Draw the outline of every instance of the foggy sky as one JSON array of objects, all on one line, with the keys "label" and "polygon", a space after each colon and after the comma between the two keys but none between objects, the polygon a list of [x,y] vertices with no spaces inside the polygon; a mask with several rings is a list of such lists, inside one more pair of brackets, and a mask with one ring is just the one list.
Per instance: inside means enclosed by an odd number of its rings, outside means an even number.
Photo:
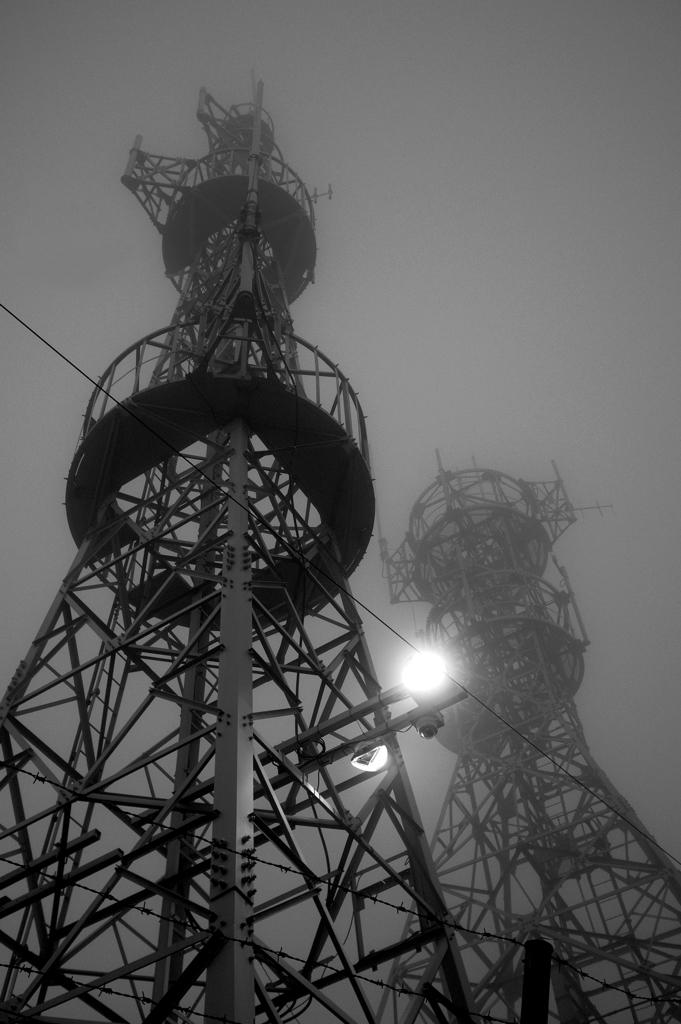
[{"label": "foggy sky", "polygon": [[[678,107],[681,93],[681,9],[677,3],[616,0],[411,0],[215,0],[5,1],[0,4],[2,187],[0,194],[0,298],[94,378],[129,343],[170,321],[177,297],[163,273],[159,235],[119,180],[136,133],[150,152],[198,157],[207,149],[195,112],[200,85],[225,105],[250,99],[250,68],[265,80],[265,99],[283,155],[309,186],[335,193],[319,202],[317,282],[292,306],[295,328],[348,372],[367,413],[381,517],[391,548],[400,544],[413,502],[435,475],[435,447],[450,469],[476,463],[531,480],[548,479],[555,458],[575,506],[613,502],[614,512],[588,512],[558,544],[592,640],[577,702],[593,754],[659,841],[681,857],[679,642],[679,449],[681,178]],[[0,311],[0,517],[0,667],[7,682],[25,652],[75,552],[62,508],[64,484],[91,386]],[[404,744],[426,818],[431,822],[454,763],[448,752],[409,735]],[[413,608],[390,608],[374,541],[352,582],[358,597],[413,640]],[[392,685],[406,651],[380,624],[364,616],[382,684]],[[419,627],[428,608],[414,606]]]}]

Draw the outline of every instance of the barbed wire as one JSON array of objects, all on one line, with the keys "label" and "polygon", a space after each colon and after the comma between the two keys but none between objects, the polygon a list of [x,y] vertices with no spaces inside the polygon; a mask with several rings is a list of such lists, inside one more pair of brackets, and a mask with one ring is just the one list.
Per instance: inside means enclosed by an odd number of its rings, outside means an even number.
[{"label": "barbed wire", "polygon": [[603,979],[599,979],[575,965],[567,959],[553,953],[551,958],[561,967],[567,967],[574,972],[578,974],[581,978],[590,980],[600,986],[602,991],[607,990],[615,991],[626,996],[628,999],[633,999],[650,1004],[669,1003],[678,1005],[681,1004],[681,998],[666,996],[645,996],[634,993],[629,989],[607,982]]},{"label": "barbed wire", "polygon": [[[435,923],[453,928],[482,938],[493,938],[519,946],[524,944],[513,937],[497,935],[486,930],[482,931],[469,928],[452,921],[446,921],[433,913],[419,913],[417,910],[392,903],[373,894],[367,894],[361,898],[370,899],[375,904],[380,904],[399,912],[403,912],[432,924]],[[211,849],[226,850],[233,854],[277,869],[284,873],[291,873],[308,880],[314,876],[314,872],[305,872],[295,867],[267,860],[257,856],[253,850],[236,850],[220,842],[216,842],[203,837],[197,837],[199,842],[203,843]],[[44,784],[51,784],[52,780],[37,773],[0,762],[0,767],[8,767],[14,771],[18,771]],[[330,879],[325,883],[352,895],[357,895],[356,890]],[[73,882],[72,885],[100,895],[99,891],[78,882]],[[15,867],[21,866],[1,856],[1,860]],[[148,909],[146,912],[155,916],[161,916]],[[59,786],[69,792],[73,792],[67,787]],[[132,816],[142,818],[141,814]],[[162,829],[167,826],[157,825]]]},{"label": "barbed wire", "polygon": [[[433,913],[420,913],[415,909],[392,903],[373,894],[367,894],[361,898],[370,900],[375,904],[380,904],[398,912],[402,912],[428,922],[450,927],[480,937],[493,938],[520,946],[524,943],[511,937],[468,928],[456,922],[445,920]],[[255,855],[254,850],[236,850],[219,842],[215,842],[204,837],[197,837],[199,842],[203,843],[211,849],[226,850],[231,853],[257,863],[276,868],[283,873],[291,873],[308,880],[314,876],[313,872],[305,872],[292,866],[270,861]],[[12,770],[21,772],[44,784],[50,784],[51,780],[34,772],[10,766]],[[357,895],[356,890],[339,882],[328,879],[325,883],[352,895]],[[170,919],[151,910],[132,906],[128,909],[134,909],[170,922],[175,924],[175,919]],[[81,882],[67,882],[67,886],[73,886],[98,895],[105,895]],[[0,860],[14,867],[22,866],[0,855]],[[116,896],[106,896],[105,898],[120,902]],[[141,814],[132,816],[142,818]],[[158,828],[166,828],[161,824]],[[4,763],[0,762],[0,768]]]},{"label": "barbed wire", "polygon": [[[451,927],[455,930],[489,940],[503,941],[524,949],[524,942],[511,936],[505,936],[486,930],[473,929],[452,920],[446,920],[433,913],[429,914],[420,913],[414,909],[391,903],[373,894],[366,894],[361,897],[428,922],[439,924],[444,928]],[[593,981],[604,989],[610,989],[645,1002],[663,1002],[681,1004],[681,998],[661,996],[657,997],[640,996],[628,990],[607,982],[584,971],[565,958],[561,957],[553,952],[551,957],[559,966],[567,966],[582,977]],[[283,865],[255,856],[252,851],[239,851],[223,846],[223,848],[234,854],[248,858],[253,861],[277,868],[284,872],[290,872],[309,879],[310,875],[290,865]],[[338,882],[335,886],[352,895],[358,895],[357,891]],[[330,879],[327,884],[331,884]]]},{"label": "barbed wire", "polygon": [[[387,989],[402,995],[417,996],[427,999],[427,994],[404,985],[396,986],[379,979],[373,979],[361,974],[354,973],[353,977],[383,989]],[[230,936],[225,936],[227,941],[237,942],[254,950],[261,950],[269,957],[273,956],[295,961],[302,964],[309,964],[308,960],[283,951],[270,949],[248,940],[236,939]],[[154,1006],[159,1004],[146,996],[123,992],[113,989],[106,985],[93,985],[90,990],[121,997],[135,999],[145,1004]],[[242,1024],[226,1016],[213,1015],[185,1007],[178,1006],[172,1011],[193,1015],[200,1014],[203,1018],[218,1021],[224,1024]],[[470,1015],[478,1018],[484,1022],[493,1022],[493,1024],[518,1024],[515,1020],[511,1022],[483,1013],[469,1010]],[[41,975],[40,970],[23,966],[0,963],[0,968],[5,968],[29,974]],[[346,977],[346,972],[334,972]],[[318,963],[317,966],[327,966]]]},{"label": "barbed wire", "polygon": [[[155,1006],[159,1003],[144,995],[118,991],[105,984],[101,985],[92,984],[88,990],[118,997],[129,998],[150,1006]],[[220,1016],[208,1014],[193,1008],[178,1006],[173,1008],[173,1013],[182,1013],[188,1016],[195,1016],[199,1015],[203,1018],[213,1020],[225,1024],[245,1024],[225,1015]],[[0,968],[4,968],[27,974],[42,975],[42,970],[19,965],[0,963]],[[20,1021],[22,1017],[16,1016],[13,1021]]]},{"label": "barbed wire", "polygon": [[[275,957],[294,961],[309,966],[309,960],[283,950],[283,946],[278,950],[272,949],[247,939],[237,939],[232,936],[225,936],[226,941],[237,942],[243,947],[247,947],[265,954],[265,958]],[[387,989],[400,995],[419,996],[426,1000],[428,995],[424,992],[404,985],[395,985],[380,979],[373,979],[358,973],[353,973],[352,977],[383,989]],[[97,991],[110,995],[133,999],[148,1005],[154,1006],[159,1004],[145,995],[127,993],[116,990],[105,984],[101,985],[92,984],[89,991]],[[204,1018],[228,1024],[243,1024],[225,1015],[213,1015],[187,1007],[177,1006],[173,1011],[189,1015],[200,1015]],[[665,1001],[671,1001],[663,998],[638,996],[628,991],[604,982],[599,982],[603,990],[608,989],[652,1005]],[[490,1014],[469,1010],[470,1015],[490,1024],[517,1024],[516,1017],[510,1023],[507,1018],[503,1020]],[[0,967],[28,974],[41,975],[42,971],[21,965],[0,964]],[[622,1007],[588,1019],[587,1023],[619,1013],[626,1012],[627,1008]],[[562,965],[578,971],[580,976],[598,980],[574,967],[569,961],[553,957]],[[350,976],[344,971],[335,971],[341,976],[341,980]],[[328,965],[317,962],[315,966],[327,967]],[[325,975],[325,981],[330,975]]]},{"label": "barbed wire", "polygon": [[[370,900],[374,903],[425,922],[490,941],[501,941],[524,949],[524,942],[511,936],[502,935],[488,930],[471,928],[451,919],[445,919],[432,912],[420,912],[413,907],[395,904],[372,893],[366,893],[360,898]],[[615,991],[632,999],[651,1004],[663,1003],[681,1004],[681,999],[670,996],[641,996],[627,989],[598,978],[553,951],[551,959],[561,967],[567,967],[583,979],[587,979],[604,989]],[[210,848],[223,850],[256,863],[275,868],[283,873],[290,873],[308,880],[315,877],[313,872],[305,872],[290,865],[282,864],[257,856],[254,849],[236,850],[221,842],[215,842],[204,837],[198,837],[198,841]],[[142,905],[126,905],[124,911],[133,911],[174,924],[183,919],[177,915],[169,917],[147,907],[146,902]],[[103,894],[98,890],[79,882],[67,882],[67,886],[73,886],[114,902],[125,902],[110,894]],[[36,781],[52,784],[52,780],[33,772],[0,762],[0,767],[5,766],[32,777]],[[354,896],[358,895],[357,890],[327,878],[324,883]],[[0,857],[1,861],[16,867],[21,866],[5,857]],[[375,979],[363,978],[370,983],[377,984]],[[141,819],[143,815],[131,815]],[[388,983],[380,982],[384,987]]]}]

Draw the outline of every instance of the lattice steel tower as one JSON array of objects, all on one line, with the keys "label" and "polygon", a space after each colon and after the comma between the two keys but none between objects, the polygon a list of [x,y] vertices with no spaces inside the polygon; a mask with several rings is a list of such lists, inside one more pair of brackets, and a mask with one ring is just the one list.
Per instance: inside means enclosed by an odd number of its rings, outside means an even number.
[{"label": "lattice steel tower", "polygon": [[[427,622],[427,641],[447,654],[453,672],[473,694],[446,712],[446,723],[437,737],[459,756],[431,846],[447,903],[458,922],[472,930],[462,954],[478,1008],[502,1020],[513,1020],[519,1008],[521,948],[502,939],[546,938],[569,967],[553,963],[551,1019],[562,1024],[658,1022],[681,1019],[681,881],[676,870],[593,759],[573,700],[584,673],[583,653],[587,640],[565,569],[555,561],[557,587],[544,577],[553,543],[576,518],[555,466],[556,479],[548,483],[530,483],[488,470],[445,471],[440,464],[438,477],[413,506],[407,539],[392,558],[383,547],[393,601],[424,601],[432,605]],[[397,964],[392,979],[418,979],[425,966],[416,953]]]},{"label": "lattice steel tower", "polygon": [[[90,402],[67,485],[66,509],[78,553],[1,705],[0,946],[4,947],[0,1021],[237,1021],[375,1022],[374,1009],[395,956],[417,946],[427,952],[429,993],[390,992],[412,1021],[444,998],[459,1021],[472,1023],[459,955],[395,735],[419,710],[390,721],[388,707],[401,693],[380,691],[347,580],[366,549],[372,531],[374,504],[363,412],[345,375],[315,347],[293,333],[288,306],[312,279],[316,253],[312,197],[277,148],[260,86],[253,104],[224,109],[203,91],[197,113],[210,141],[208,155],[197,160],[152,156],[137,138],[123,179],[161,232],[165,267],[181,295],[172,323],[128,347],[103,374]],[[387,747],[387,762],[378,779],[351,766],[352,755],[372,759],[362,745]],[[401,941],[402,903],[420,910],[420,934]]]}]

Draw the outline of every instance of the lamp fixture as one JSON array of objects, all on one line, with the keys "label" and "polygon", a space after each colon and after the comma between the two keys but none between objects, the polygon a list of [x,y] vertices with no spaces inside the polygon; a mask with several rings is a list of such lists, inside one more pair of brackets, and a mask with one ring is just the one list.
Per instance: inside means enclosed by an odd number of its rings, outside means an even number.
[{"label": "lamp fixture", "polygon": [[377,772],[383,769],[387,765],[388,759],[388,749],[384,744],[374,745],[365,744],[356,748],[355,755],[351,758],[351,763],[353,767],[361,771],[370,772]]},{"label": "lamp fixture", "polygon": [[416,653],[409,657],[404,666],[402,679],[407,689],[412,693],[422,694],[435,690],[442,685],[447,675],[445,663],[439,655],[431,651],[425,651]]}]

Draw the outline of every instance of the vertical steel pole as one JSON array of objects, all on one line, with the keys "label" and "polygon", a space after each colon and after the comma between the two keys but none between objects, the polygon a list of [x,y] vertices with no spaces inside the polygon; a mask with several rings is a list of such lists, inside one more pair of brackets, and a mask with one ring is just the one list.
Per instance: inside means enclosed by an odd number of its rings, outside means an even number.
[{"label": "vertical steel pole", "polygon": [[252,934],[247,919],[252,910],[247,884],[242,882],[244,859],[228,851],[251,848],[252,828],[249,817],[253,804],[252,667],[250,652],[252,637],[251,573],[248,534],[248,467],[246,459],[248,435],[243,421],[237,420],[230,429],[230,445],[234,451],[229,468],[228,522],[230,531],[224,549],[221,606],[221,641],[223,645],[219,666],[218,705],[221,713],[216,732],[214,806],[218,813],[213,832],[214,845],[211,878],[211,907],[217,916],[216,927],[227,940],[207,969],[205,1008],[206,1019],[225,1017],[241,1024],[252,1024],[254,1017],[254,976],[251,946],[245,944]]},{"label": "vertical steel pole", "polygon": [[542,939],[532,939],[524,943],[525,956],[520,1024],[548,1024],[549,997],[550,989],[551,959],[553,948],[552,944]]},{"label": "vertical steel pole", "polygon": [[[177,793],[186,783],[188,775],[196,765],[200,749],[200,740],[185,742],[202,724],[196,710],[188,704],[181,708],[178,740],[184,744],[177,750],[174,788]],[[186,934],[186,910],[169,895],[164,897],[158,935],[158,948],[163,949],[184,938]],[[156,965],[152,999],[158,1004],[169,989],[180,975],[185,963],[185,951],[180,951],[171,957],[160,959]],[[195,663],[184,673],[183,696],[192,701],[204,702],[205,665]],[[181,872],[181,868],[185,867],[186,850],[182,837],[169,842],[166,857],[166,875],[172,877]],[[215,488],[210,479],[203,477],[199,485],[202,511],[199,521],[199,530],[203,534],[209,527]],[[205,608],[195,607],[191,612],[189,630],[189,642],[200,634],[206,613]],[[180,827],[188,816],[174,809],[171,819],[171,828]],[[209,474],[217,484],[222,486],[222,467],[213,465]],[[205,556],[201,554],[196,563],[198,572],[208,572]],[[197,650],[205,651],[210,639],[205,635],[197,640]],[[180,896],[189,897],[189,879],[178,886]],[[206,456],[215,457],[216,449],[212,443],[207,443]]]}]

